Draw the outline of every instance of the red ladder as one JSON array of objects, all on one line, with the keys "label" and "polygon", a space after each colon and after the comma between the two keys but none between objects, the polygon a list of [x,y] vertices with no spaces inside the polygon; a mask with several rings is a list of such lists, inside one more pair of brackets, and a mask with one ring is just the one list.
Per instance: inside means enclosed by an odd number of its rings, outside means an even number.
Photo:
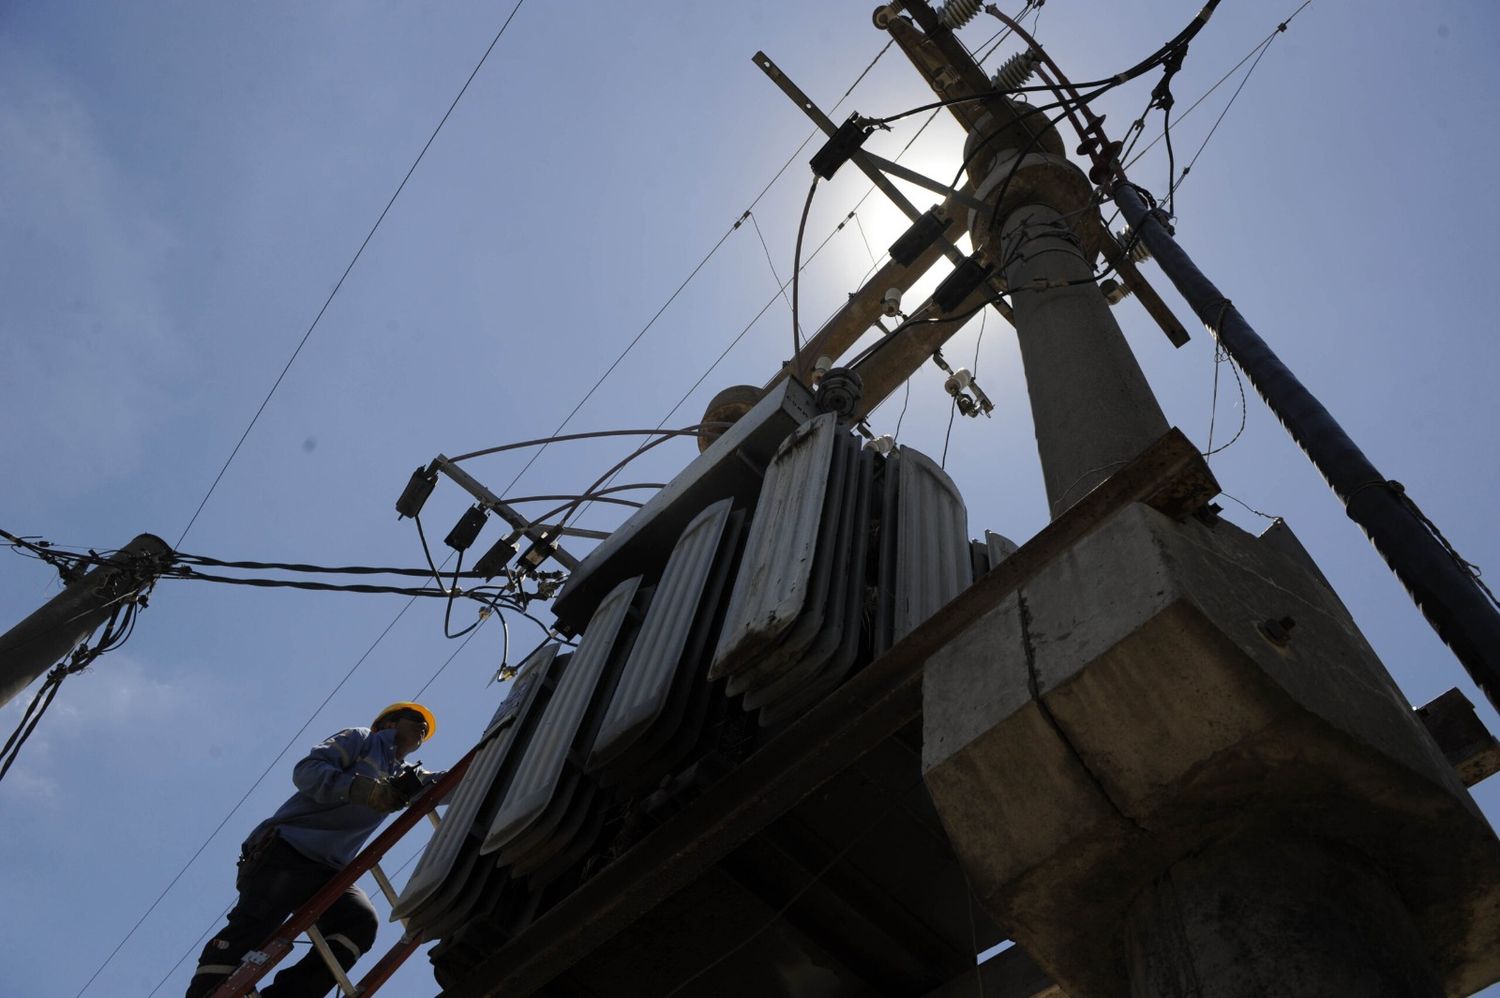
[{"label": "red ladder", "polygon": [[367,871],[375,871],[377,881],[391,903],[395,904],[395,890],[377,864],[384,854],[425,816],[438,821],[433,809],[461,780],[477,751],[477,745],[416,799],[397,819],[308,901],[291,915],[260,948],[247,953],[238,967],[213,993],[212,998],[242,998],[292,950],[294,940],[301,934],[307,934],[328,964],[343,994],[363,998],[374,993],[421,943],[421,939],[408,933],[378,961],[357,985],[351,983],[315,926],[317,919],[351,886]]}]

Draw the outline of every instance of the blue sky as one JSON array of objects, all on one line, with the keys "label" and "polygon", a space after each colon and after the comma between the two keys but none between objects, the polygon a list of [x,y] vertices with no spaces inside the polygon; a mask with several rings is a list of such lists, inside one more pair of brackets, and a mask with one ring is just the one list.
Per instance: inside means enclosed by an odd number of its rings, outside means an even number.
[{"label": "blue sky", "polygon": [[[0,8],[0,437],[0,527],[69,544],[107,549],[147,530],[174,541],[345,266],[510,8],[510,3],[10,4]],[[527,2],[418,168],[180,547],[216,557],[346,564],[419,564],[415,531],[390,508],[412,468],[432,457],[549,433],[747,206],[808,132],[805,120],[749,61],[761,48],[827,109],[881,48],[869,3],[583,6]],[[1500,488],[1492,297],[1500,210],[1489,193],[1500,12],[1487,3],[1317,2],[1276,41],[1179,193],[1179,238],[1389,476],[1400,480],[1472,562],[1500,566],[1491,498]],[[179,994],[193,959],[167,973],[232,899],[233,858],[243,834],[288,793],[291,759],[313,741],[423,687],[453,651],[435,605],[402,610],[403,598],[292,593],[164,581],[130,642],[69,683],[0,790],[0,906],[14,920],[0,952],[8,992],[74,996],[198,848],[207,847],[87,990],[95,996]],[[1304,458],[1253,396],[1243,437],[1212,462],[1228,493],[1291,521],[1415,705],[1455,685],[1481,700]],[[777,291],[754,225],[737,229],[569,425],[572,430],[655,425]],[[947,465],[968,498],[971,528],[1027,538],[1047,517],[1013,335],[992,315],[977,366],[996,415],[953,426]],[[1186,23],[1198,4],[1104,5],[1053,0],[1041,10],[1039,36],[1076,79],[1096,78],[1134,62]],[[1213,346],[1153,267],[1146,269],[1195,335],[1174,351],[1133,300],[1116,311],[1171,421],[1202,444],[1208,432]],[[500,634],[487,624],[424,693],[443,729],[420,754],[430,767],[455,760],[494,709]],[[804,271],[804,324],[814,325],[844,298],[903,225],[876,194]],[[1174,88],[1183,110],[1295,7],[1228,1],[1195,43]],[[776,301],[668,423],[691,424],[721,386],[765,380],[790,350],[787,307]],[[518,494],[577,491],[629,448],[609,440],[549,449],[517,485]],[[779,275],[787,277],[807,173],[799,160],[753,210]],[[840,109],[887,115],[930,99],[916,74],[893,49]],[[939,454],[949,417],[939,371],[914,377],[901,441]],[[12,557],[0,562],[0,627],[19,619],[57,589],[46,566]],[[807,228],[815,247],[853,207],[868,186],[848,170],[818,190]],[[902,161],[945,179],[958,164],[960,136],[940,117]],[[1238,81],[1232,80],[1173,129],[1180,164],[1195,151]],[[659,447],[631,480],[664,481],[691,456],[690,444]],[[1139,113],[1151,83],[1101,102],[1117,132]],[[1239,424],[1238,392],[1222,368],[1216,438]],[[459,516],[464,498],[445,484],[428,507],[437,533]],[[524,462],[507,454],[471,469],[499,490]],[[1160,192],[1167,168],[1158,145],[1131,174]],[[392,994],[433,991],[424,961],[413,961]],[[981,325],[976,319],[946,352],[970,365]],[[894,157],[921,117],[870,146]],[[900,396],[875,413],[876,432],[894,432]],[[1500,813],[1494,780],[1475,795],[1493,821]],[[962,34],[975,47],[996,30],[982,17]],[[587,523],[607,529],[619,514],[596,508]],[[511,633],[524,649],[537,633],[519,620]],[[7,732],[22,704],[0,711]]]}]

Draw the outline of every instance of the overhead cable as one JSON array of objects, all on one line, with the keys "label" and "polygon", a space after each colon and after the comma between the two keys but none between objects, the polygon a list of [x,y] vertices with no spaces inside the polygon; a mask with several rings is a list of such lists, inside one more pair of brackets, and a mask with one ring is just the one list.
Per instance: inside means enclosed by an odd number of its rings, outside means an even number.
[{"label": "overhead cable", "polygon": [[293,351],[217,474],[174,545],[178,548],[188,534],[288,372],[392,207],[441,130],[464,95],[524,2],[518,0],[495,35],[391,196]]},{"label": "overhead cable", "polygon": [[[559,434],[640,341],[646,333],[715,254],[733,232],[739,229],[754,209],[817,133],[816,128],[797,147],[731,226],[718,240],[638,332],[552,432]],[[889,40],[850,85],[832,109],[836,111],[890,48],[894,40]],[[514,476],[504,491],[511,490],[547,448],[544,444]]]}]

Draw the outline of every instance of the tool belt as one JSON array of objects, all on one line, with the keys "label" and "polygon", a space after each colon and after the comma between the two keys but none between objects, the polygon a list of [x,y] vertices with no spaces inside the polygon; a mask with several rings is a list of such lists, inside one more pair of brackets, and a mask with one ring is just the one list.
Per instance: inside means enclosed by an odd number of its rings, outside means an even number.
[{"label": "tool belt", "polygon": [[275,828],[269,828],[248,840],[242,846],[241,854],[237,863],[236,888],[240,889],[247,878],[254,875],[267,855],[279,838]]}]

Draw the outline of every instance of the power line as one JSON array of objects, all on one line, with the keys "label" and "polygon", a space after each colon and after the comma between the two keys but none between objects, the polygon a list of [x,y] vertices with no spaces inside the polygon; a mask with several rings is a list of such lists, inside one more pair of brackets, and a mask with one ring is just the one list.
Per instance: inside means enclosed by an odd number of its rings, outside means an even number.
[{"label": "power line", "polygon": [[1173,184],[1169,194],[1169,198],[1186,178],[1256,69],[1277,36],[1285,31],[1290,20],[1312,1],[1304,0],[1303,4],[1285,21],[1281,22],[1257,55],[1224,108],[1190,161]]},{"label": "power line", "polygon": [[950,407],[950,414],[945,434],[942,455],[940,462],[940,468],[945,469],[949,443],[954,422],[958,407],[956,398],[954,398]]},{"label": "power line", "polygon": [[263,412],[371,240],[423,158],[506,30],[525,0],[518,0],[433,131],[351,259],[345,270],[329,294],[259,406],[174,545],[179,547],[193,526]]},{"label": "power line", "polygon": [[[146,997],[151,998],[160,990],[188,957],[200,947],[203,941],[225,918],[235,902],[231,900],[195,941],[177,960]],[[466,646],[477,631],[470,634],[412,697],[413,701],[418,699]],[[392,878],[398,876],[415,858],[420,852],[410,858],[392,874]]]},{"label": "power line", "polygon": [[[308,340],[350,271],[350,272],[397,197],[456,105],[524,1],[519,0],[486,51],[482,58],[368,234],[343,275],[316,316],[214,480],[207,493],[178,539],[179,545],[195,523],[240,448],[292,365],[298,354]],[[321,710],[342,687],[390,631],[416,600],[419,597],[413,593],[403,607],[328,695],[268,767],[255,781],[178,873],[172,879],[117,945],[105,960],[84,985],[77,995],[82,996],[201,854],[206,847],[243,804],[286,753],[295,740],[300,737]],[[750,210],[748,207],[742,217],[716,243],[667,300],[627,346],[625,350],[585,394],[584,396],[553,433],[555,435],[562,430],[594,393],[603,382],[614,370],[639,341],[646,331],[648,331],[666,309],[716,252],[732,232],[742,224],[744,218],[749,216]],[[797,148],[751,203],[752,209],[764,196],[805,147],[814,135],[816,135],[816,129]],[[890,47],[893,42],[888,42],[859,75],[835,106],[835,110],[846,99],[853,90],[861,82]],[[544,443],[512,480],[505,491],[509,491],[531,466],[547,445]],[[717,365],[716,360],[694,386],[695,390]],[[721,354],[720,359],[739,341],[739,336],[726,348],[725,353]],[[672,413],[683,403],[680,402],[673,408]],[[765,312],[764,307],[755,319]],[[671,413],[662,422],[663,424],[670,418]],[[827,244],[827,238],[819,248]],[[774,302],[775,296],[772,297],[771,302]],[[751,320],[751,326],[756,320]],[[745,332],[751,327],[747,326]],[[770,304],[768,301],[767,308]],[[741,337],[745,334],[742,332]]]},{"label": "power line", "polygon": [[157,907],[233,816],[270,773],[311,724],[321,710],[325,707],[417,600],[413,595],[318,706],[265,769],[229,810],[187,861],[160,892],[76,994],[75,998],[82,996]]},{"label": "power line", "polygon": [[789,310],[793,309],[792,301],[786,296],[785,290],[774,264],[773,258],[756,218],[752,212],[750,219],[762,248],[770,270],[783,298],[786,302]]},{"label": "power line", "polygon": [[[801,153],[806,146],[819,131],[814,128],[792,153],[731,226],[718,240],[658,309],[552,432],[559,434],[640,341],[646,333],[716,253],[733,232],[739,229],[745,220],[751,219],[753,210]],[[895,42],[894,38],[886,43],[849,86],[831,110],[836,110],[852,93]],[[544,444],[514,476],[504,491],[510,491],[547,448]]]},{"label": "power line", "polygon": [[[1263,51],[1313,0],[1304,0],[1299,6],[1263,39],[1256,45],[1183,112],[1178,117],[1179,123],[1190,114],[1239,70],[1239,68]],[[1123,165],[1127,170],[1144,156],[1153,147],[1162,140],[1162,136],[1158,135]]]}]

